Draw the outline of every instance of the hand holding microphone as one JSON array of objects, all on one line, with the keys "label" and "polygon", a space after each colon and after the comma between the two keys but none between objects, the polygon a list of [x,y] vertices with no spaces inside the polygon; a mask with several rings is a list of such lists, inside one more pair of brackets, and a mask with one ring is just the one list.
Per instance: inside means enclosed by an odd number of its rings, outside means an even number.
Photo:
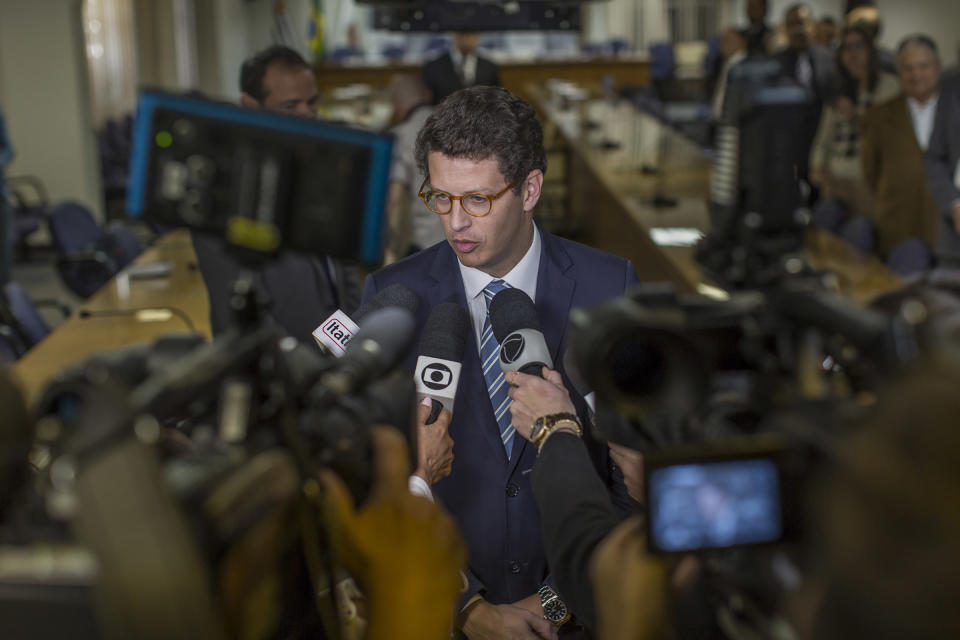
[{"label": "hand holding microphone", "polygon": [[513,399],[510,409],[514,426],[518,434],[531,442],[531,431],[536,420],[544,416],[566,413],[576,415],[576,410],[558,372],[543,366],[540,372],[540,377],[515,371],[505,372],[505,381],[512,386],[507,394]]},{"label": "hand holding microphone", "polygon": [[454,459],[453,449],[454,443],[448,431],[452,416],[447,410],[438,411],[432,423],[427,421],[433,414],[433,408],[441,405],[428,397],[417,406],[417,466],[414,474],[424,480],[428,486],[432,486],[440,480],[450,475]]},{"label": "hand holding microphone", "polygon": [[431,486],[452,472],[454,442],[448,432],[461,370],[468,328],[468,320],[465,311],[456,303],[443,303],[433,309],[423,330],[415,373],[415,381],[418,398],[421,402],[417,411],[417,467],[415,474]]}]

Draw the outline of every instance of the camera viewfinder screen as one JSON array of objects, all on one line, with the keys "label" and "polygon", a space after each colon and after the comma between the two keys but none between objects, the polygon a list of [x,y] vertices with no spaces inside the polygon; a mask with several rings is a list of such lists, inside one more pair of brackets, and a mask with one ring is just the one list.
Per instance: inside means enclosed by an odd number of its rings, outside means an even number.
[{"label": "camera viewfinder screen", "polygon": [[768,459],[751,459],[670,466],[651,469],[648,478],[649,535],[651,547],[659,551],[680,552],[774,542],[781,538],[783,531],[778,467]]}]

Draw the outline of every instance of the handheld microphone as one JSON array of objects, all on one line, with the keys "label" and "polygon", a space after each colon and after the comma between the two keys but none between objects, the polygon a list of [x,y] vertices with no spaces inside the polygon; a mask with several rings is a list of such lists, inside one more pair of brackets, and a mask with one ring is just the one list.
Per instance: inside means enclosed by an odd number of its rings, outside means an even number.
[{"label": "handheld microphone", "polygon": [[387,307],[399,307],[415,313],[419,305],[419,298],[407,287],[397,282],[386,287],[365,303],[354,313],[352,318],[339,308],[321,323],[312,333],[320,349],[325,353],[329,353],[339,358],[345,354],[347,345],[360,329],[359,324],[364,317],[374,311]]},{"label": "handheld microphone", "polygon": [[323,375],[320,381],[322,386],[340,396],[350,395],[397,366],[406,352],[415,334],[416,324],[413,313],[403,308],[388,306],[371,312],[362,319],[360,329],[356,336],[347,347],[344,355],[332,371]]},{"label": "handheld microphone", "polygon": [[496,294],[491,301],[489,310],[492,331],[500,346],[500,364],[503,371],[519,371],[526,374],[542,376],[542,367],[554,368],[550,352],[542,332],[534,303],[526,293],[516,288],[507,288]]},{"label": "handheld microphone", "polygon": [[452,413],[461,370],[468,328],[468,319],[465,310],[456,303],[443,303],[433,309],[424,327],[421,338],[419,355],[414,374],[418,402],[429,396],[432,401],[432,410],[426,424],[434,423],[440,411],[445,408]]}]

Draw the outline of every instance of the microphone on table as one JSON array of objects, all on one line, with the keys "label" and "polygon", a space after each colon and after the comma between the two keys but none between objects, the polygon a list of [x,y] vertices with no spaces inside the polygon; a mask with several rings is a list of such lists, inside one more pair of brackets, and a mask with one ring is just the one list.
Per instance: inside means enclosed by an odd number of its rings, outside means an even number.
[{"label": "microphone on table", "polygon": [[434,307],[424,327],[421,338],[419,354],[414,375],[418,403],[426,397],[431,398],[432,406],[431,413],[425,424],[431,424],[435,422],[441,410],[445,408],[452,413],[461,371],[468,328],[468,318],[464,309],[456,303],[448,302]]},{"label": "microphone on table", "polygon": [[500,346],[500,364],[503,372],[514,371],[542,377],[542,367],[554,368],[550,352],[540,326],[535,305],[528,295],[518,288],[506,288],[495,295],[491,301],[489,310],[492,331]]},{"label": "microphone on table", "polygon": [[419,298],[407,287],[396,282],[386,287],[365,303],[351,317],[339,308],[321,323],[313,332],[314,338],[322,352],[331,354],[339,358],[344,355],[348,344],[360,329],[359,324],[364,317],[374,311],[388,307],[399,307],[415,313],[419,305]]},{"label": "microphone on table", "polygon": [[77,316],[82,319],[101,317],[134,317],[141,322],[159,322],[168,321],[174,316],[182,320],[191,332],[196,332],[196,328],[189,316],[185,311],[176,307],[166,306],[155,306],[127,309],[92,310],[80,309]]}]

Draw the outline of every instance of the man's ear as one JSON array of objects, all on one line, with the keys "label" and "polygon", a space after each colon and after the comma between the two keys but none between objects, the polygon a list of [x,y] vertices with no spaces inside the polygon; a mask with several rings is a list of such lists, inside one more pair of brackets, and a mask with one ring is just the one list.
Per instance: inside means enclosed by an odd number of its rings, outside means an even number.
[{"label": "man's ear", "polygon": [[260,109],[261,107],[260,103],[254,97],[249,94],[245,92],[241,94],[240,101],[241,106],[245,108],[252,109]]},{"label": "man's ear", "polygon": [[521,195],[523,199],[523,211],[530,211],[535,207],[541,195],[544,176],[542,171],[538,169],[534,169],[528,175],[525,180],[524,187]]}]

